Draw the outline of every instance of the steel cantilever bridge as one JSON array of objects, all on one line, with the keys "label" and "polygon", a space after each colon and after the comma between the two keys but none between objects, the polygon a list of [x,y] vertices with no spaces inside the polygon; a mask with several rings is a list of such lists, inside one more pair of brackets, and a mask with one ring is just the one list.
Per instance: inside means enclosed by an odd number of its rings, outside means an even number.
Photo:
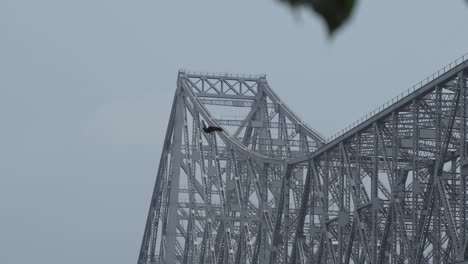
[{"label": "steel cantilever bridge", "polygon": [[[468,96],[468,56],[463,56],[331,138],[326,139],[303,122],[271,89],[264,76],[235,76],[227,74],[199,74],[180,71],[167,130],[137,264],[158,263],[292,263],[370,263],[463,263],[468,257],[468,156],[467,146]],[[209,125],[224,127],[224,132],[205,133],[202,129],[202,119]]]}]

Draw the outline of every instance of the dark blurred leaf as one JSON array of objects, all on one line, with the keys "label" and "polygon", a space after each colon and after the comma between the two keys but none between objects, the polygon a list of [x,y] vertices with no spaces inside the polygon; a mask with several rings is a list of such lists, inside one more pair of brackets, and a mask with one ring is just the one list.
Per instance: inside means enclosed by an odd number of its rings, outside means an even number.
[{"label": "dark blurred leaf", "polygon": [[325,20],[329,34],[332,34],[348,20],[351,15],[354,8],[356,4],[357,0],[279,0],[294,7],[304,7],[312,9],[316,13],[318,14]]}]

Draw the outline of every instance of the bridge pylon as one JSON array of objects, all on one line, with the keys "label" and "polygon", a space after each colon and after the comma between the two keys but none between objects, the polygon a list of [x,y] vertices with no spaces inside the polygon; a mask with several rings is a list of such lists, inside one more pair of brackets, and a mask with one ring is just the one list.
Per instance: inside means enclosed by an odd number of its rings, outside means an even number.
[{"label": "bridge pylon", "polygon": [[[305,171],[301,166],[288,167],[288,161],[299,158],[303,158],[323,145],[325,140],[320,134],[305,124],[276,94],[270,87],[264,76],[236,76],[228,74],[198,74],[181,71],[178,76],[177,85],[162,152],[139,256],[138,264],[153,263],[261,263],[286,256],[289,245],[283,243],[282,235],[293,235],[302,192],[304,187]],[[222,127],[224,132],[205,133],[202,128],[202,120],[208,125]]]}]

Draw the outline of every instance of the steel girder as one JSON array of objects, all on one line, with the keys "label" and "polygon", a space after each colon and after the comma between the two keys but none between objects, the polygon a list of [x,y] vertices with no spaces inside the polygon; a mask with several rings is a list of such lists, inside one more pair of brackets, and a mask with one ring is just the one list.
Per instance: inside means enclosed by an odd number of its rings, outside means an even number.
[{"label": "steel girder", "polygon": [[[226,74],[199,74],[179,72],[177,86],[139,256],[138,263],[334,263],[455,263],[467,259],[467,189],[468,163],[467,159],[468,79],[468,62],[463,58],[438,73],[419,87],[393,101],[339,135],[326,140],[303,122],[280,99],[269,86],[264,76],[234,76]],[[206,135],[201,129],[201,119],[210,125],[222,126],[226,132]]]}]

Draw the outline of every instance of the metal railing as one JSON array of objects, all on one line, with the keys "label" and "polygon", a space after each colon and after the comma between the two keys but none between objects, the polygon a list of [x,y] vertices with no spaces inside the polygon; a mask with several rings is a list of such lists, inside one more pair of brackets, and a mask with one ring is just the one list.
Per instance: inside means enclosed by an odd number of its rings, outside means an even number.
[{"label": "metal railing", "polygon": [[413,86],[387,102],[351,124],[335,134],[328,138],[327,138],[326,142],[328,143],[332,141],[341,136],[347,132],[361,124],[390,106],[411,94],[442,75],[451,70],[457,66],[468,60],[468,53],[464,55],[453,61],[449,64],[426,78]]},{"label": "metal railing", "polygon": [[178,73],[182,73],[196,77],[213,77],[217,78],[222,77],[230,78],[249,79],[256,79],[263,78],[267,75],[263,74],[246,74],[238,73],[218,72],[201,72],[189,71],[185,69],[180,69]]}]

